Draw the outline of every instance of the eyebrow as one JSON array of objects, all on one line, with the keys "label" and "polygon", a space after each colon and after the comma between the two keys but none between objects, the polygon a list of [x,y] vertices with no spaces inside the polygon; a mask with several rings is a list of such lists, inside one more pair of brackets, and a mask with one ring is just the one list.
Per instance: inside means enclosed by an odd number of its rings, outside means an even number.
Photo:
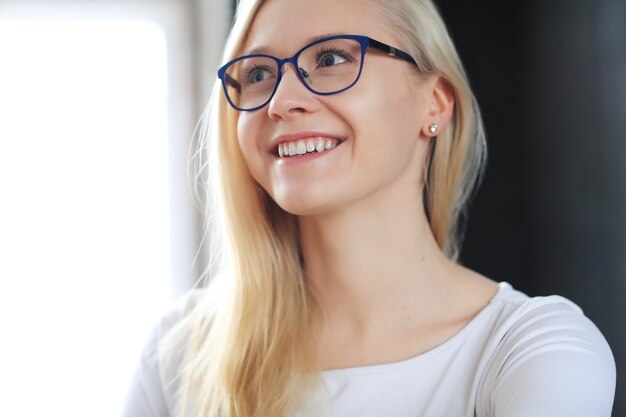
[{"label": "eyebrow", "polygon": [[[271,47],[262,45],[246,51],[241,55],[265,54],[269,54],[268,51],[270,51]],[[307,45],[321,39],[334,36],[342,35],[344,33],[327,33],[325,34],[319,35],[308,38],[302,46]]]}]

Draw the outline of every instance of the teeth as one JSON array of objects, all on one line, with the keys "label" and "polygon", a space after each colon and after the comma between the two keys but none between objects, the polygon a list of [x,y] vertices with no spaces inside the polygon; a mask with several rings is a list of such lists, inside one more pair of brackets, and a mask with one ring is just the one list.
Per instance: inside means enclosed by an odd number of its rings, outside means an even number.
[{"label": "teeth", "polygon": [[299,156],[300,155],[306,154],[307,150],[307,148],[304,141],[301,140],[297,142],[296,146],[297,148],[296,152]]},{"label": "teeth", "polygon": [[316,138],[312,138],[305,140],[300,140],[296,142],[283,143],[278,145],[278,153],[279,157],[283,157],[299,155],[304,155],[307,153],[318,152],[322,152],[333,148],[337,145],[337,141],[332,139]]}]

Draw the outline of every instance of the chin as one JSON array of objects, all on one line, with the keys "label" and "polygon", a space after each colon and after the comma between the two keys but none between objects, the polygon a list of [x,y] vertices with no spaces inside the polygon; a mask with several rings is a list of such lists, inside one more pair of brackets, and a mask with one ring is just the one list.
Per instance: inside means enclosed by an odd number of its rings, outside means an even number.
[{"label": "chin", "polygon": [[298,216],[306,216],[326,214],[332,210],[332,204],[329,204],[327,199],[316,198],[310,193],[291,193],[288,195],[279,195],[272,197],[278,206],[288,213]]},{"label": "chin", "polygon": [[326,214],[329,210],[329,208],[323,205],[304,204],[301,202],[281,202],[277,203],[283,210],[293,215],[298,216],[308,216]]}]

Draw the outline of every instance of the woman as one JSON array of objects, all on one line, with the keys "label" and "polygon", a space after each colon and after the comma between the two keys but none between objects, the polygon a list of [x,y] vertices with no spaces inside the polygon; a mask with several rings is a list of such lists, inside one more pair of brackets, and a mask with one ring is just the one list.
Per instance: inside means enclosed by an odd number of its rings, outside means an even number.
[{"label": "woman", "polygon": [[614,392],[615,368],[610,349],[601,334],[573,303],[561,297],[530,298],[504,283],[499,284],[457,264],[459,217],[478,178],[485,151],[480,115],[455,49],[431,0],[249,0],[241,3],[212,99],[209,124],[212,216],[216,216],[210,239],[219,242],[220,271],[207,290],[191,294],[176,311],[166,317],[149,342],[126,407],[127,416],[470,416],[610,416]]}]

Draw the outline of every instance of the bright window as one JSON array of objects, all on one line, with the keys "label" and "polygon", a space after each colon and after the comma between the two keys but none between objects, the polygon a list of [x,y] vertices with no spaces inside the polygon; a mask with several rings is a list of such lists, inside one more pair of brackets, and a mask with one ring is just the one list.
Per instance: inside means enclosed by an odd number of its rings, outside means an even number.
[{"label": "bright window", "polygon": [[146,21],[0,20],[0,327],[1,331],[0,380],[3,416],[61,415],[66,416],[118,416],[131,374],[147,332],[147,324],[156,320],[170,300],[170,225],[166,39],[159,25]]}]

